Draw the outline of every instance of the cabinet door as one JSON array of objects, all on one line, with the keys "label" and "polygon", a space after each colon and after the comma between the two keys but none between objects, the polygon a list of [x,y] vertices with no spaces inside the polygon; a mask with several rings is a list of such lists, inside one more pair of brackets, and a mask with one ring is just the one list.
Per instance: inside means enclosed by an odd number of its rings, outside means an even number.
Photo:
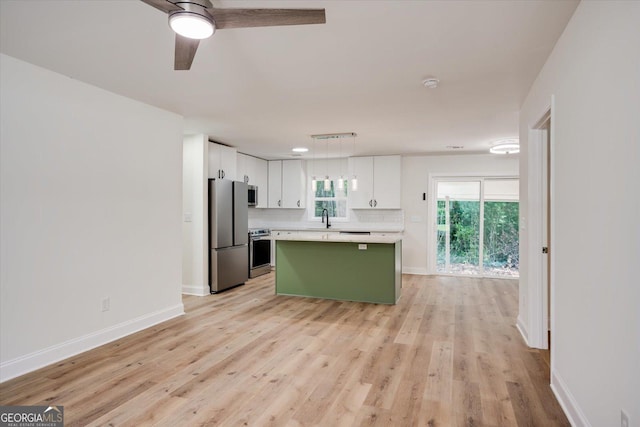
[{"label": "cabinet door", "polygon": [[268,163],[266,160],[254,158],[254,164],[253,173],[250,177],[250,184],[258,186],[258,202],[256,206],[258,208],[268,208]]},{"label": "cabinet door", "polygon": [[302,160],[284,160],[282,163],[282,208],[304,208],[306,204],[305,202],[306,196],[305,190],[306,176],[304,164]]},{"label": "cabinet door", "polygon": [[249,172],[251,168],[251,160],[253,157],[240,153],[237,154],[236,171],[236,180],[244,182],[250,184],[248,179],[250,176]]},{"label": "cabinet door", "polygon": [[378,156],[374,157],[373,172],[373,204],[375,208],[390,209],[401,209],[401,156]]},{"label": "cabinet door", "polygon": [[208,154],[209,165],[208,169],[209,173],[209,178],[235,180],[236,174],[237,151],[233,148],[210,142],[209,143],[209,156]]},{"label": "cabinet door", "polygon": [[350,209],[366,209],[373,208],[373,169],[374,165],[373,161],[373,157],[352,157],[348,159],[349,171],[349,178],[351,179],[356,176],[358,183],[358,187],[355,191],[350,184],[348,194],[349,202]]},{"label": "cabinet door", "polygon": [[282,207],[282,161],[278,160],[276,161],[268,161],[268,208],[277,208]]},{"label": "cabinet door", "polygon": [[220,164],[221,168],[223,172],[223,179],[236,180],[237,158],[237,150],[234,148],[225,146],[221,146],[220,157],[221,155]]},{"label": "cabinet door", "polygon": [[209,142],[208,145],[208,177],[210,178],[221,179],[220,156],[220,146],[221,145]]}]

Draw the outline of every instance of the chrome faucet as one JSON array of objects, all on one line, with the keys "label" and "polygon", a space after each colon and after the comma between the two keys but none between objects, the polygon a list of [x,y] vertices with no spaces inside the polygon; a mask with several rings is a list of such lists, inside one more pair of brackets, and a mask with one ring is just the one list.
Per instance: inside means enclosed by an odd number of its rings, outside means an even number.
[{"label": "chrome faucet", "polygon": [[327,218],[326,226],[327,230],[331,226],[329,222],[329,213],[328,209],[324,208],[322,211],[322,223],[324,223],[325,214],[326,212],[326,220]]}]

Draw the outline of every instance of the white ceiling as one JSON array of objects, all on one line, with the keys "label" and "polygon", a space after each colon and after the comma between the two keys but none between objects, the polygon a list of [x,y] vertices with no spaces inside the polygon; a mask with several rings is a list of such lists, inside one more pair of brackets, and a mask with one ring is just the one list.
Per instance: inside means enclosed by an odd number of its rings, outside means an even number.
[{"label": "white ceiling", "polygon": [[[163,13],[137,0],[29,0],[0,0],[0,50],[4,53],[122,95],[183,115],[185,119],[185,133],[205,133],[215,140],[237,147],[240,151],[268,158],[289,158],[292,146],[312,146],[311,134],[357,132],[356,154],[427,153],[446,152],[448,145],[463,145],[466,152],[485,151],[497,139],[518,136],[518,108],[576,7],[578,0],[548,1],[408,1],[357,0],[213,1],[215,7],[326,8],[326,25],[315,25],[221,30],[201,43],[190,71],[173,71],[174,36]],[[431,75],[441,79],[439,88],[428,90],[420,82]],[[351,143],[342,150],[351,155]]]}]

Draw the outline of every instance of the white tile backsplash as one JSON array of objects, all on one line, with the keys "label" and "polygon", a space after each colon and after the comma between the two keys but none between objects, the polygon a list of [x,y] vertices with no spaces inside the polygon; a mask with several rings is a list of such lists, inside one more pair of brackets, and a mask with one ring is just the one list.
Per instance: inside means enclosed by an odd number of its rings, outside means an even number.
[{"label": "white tile backsplash", "polygon": [[[401,210],[390,210],[379,209],[375,210],[349,210],[349,221],[343,221],[331,219],[332,229],[375,231],[393,231],[400,232],[404,230],[404,212]],[[306,209],[263,209],[249,208],[249,228],[256,228],[285,229],[297,229],[322,228],[323,224],[319,221],[309,221]]]}]

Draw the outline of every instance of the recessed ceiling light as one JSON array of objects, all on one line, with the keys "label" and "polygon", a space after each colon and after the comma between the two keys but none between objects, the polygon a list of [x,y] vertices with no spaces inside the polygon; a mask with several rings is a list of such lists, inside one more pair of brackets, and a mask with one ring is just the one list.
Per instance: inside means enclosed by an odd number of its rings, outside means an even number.
[{"label": "recessed ceiling light", "polygon": [[492,146],[489,151],[493,154],[516,154],[520,152],[519,141],[516,139],[509,139],[500,141]]},{"label": "recessed ceiling light", "polygon": [[424,80],[423,79],[422,83],[424,86],[430,89],[433,89],[438,87],[439,81],[437,78],[428,78]]},{"label": "recessed ceiling light", "polygon": [[292,149],[292,151],[296,153],[304,153],[309,151],[309,149],[305,147],[297,147]]}]

